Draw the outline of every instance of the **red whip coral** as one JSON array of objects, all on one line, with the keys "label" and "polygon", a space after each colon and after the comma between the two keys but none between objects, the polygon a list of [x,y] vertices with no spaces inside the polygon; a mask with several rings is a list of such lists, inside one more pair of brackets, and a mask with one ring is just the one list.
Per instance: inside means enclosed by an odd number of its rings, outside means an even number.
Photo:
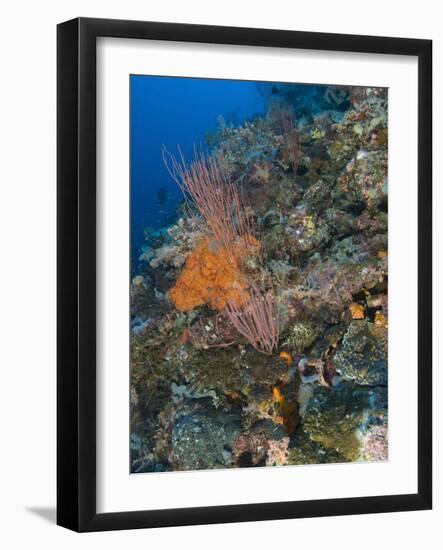
[{"label": "red whip coral", "polygon": [[222,248],[214,249],[209,239],[205,239],[191,254],[187,259],[185,266],[176,283],[175,287],[169,292],[169,296],[176,308],[182,311],[189,311],[200,305],[206,304],[219,311],[223,311],[229,302],[239,306],[249,298],[246,280],[237,267],[237,263],[232,260],[229,252]]},{"label": "red whip coral", "polygon": [[164,148],[163,157],[165,165],[171,176],[181,189],[185,196],[191,198],[216,244],[223,249],[232,259],[236,259],[236,245],[251,233],[251,221],[247,215],[239,190],[231,181],[222,156],[211,156],[207,157],[201,152],[195,151],[195,160],[187,165],[179,148],[179,161]]},{"label": "red whip coral", "polygon": [[283,151],[283,158],[289,162],[295,174],[296,173],[300,160],[300,155],[299,138],[295,126],[295,114],[293,109],[288,108],[286,109],[281,109],[281,122],[285,137],[286,142]]},{"label": "red whip coral", "polygon": [[263,294],[256,288],[252,286],[250,300],[244,300],[240,303],[228,300],[226,311],[228,317],[238,332],[252,345],[259,351],[266,354],[271,354],[278,348],[279,332],[279,313],[278,306],[274,297],[271,293]]}]

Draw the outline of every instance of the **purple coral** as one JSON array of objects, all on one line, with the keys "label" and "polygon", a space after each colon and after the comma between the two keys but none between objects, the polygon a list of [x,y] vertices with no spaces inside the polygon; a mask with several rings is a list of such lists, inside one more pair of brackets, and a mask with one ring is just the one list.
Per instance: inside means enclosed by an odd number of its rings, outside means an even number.
[{"label": "purple coral", "polygon": [[269,292],[265,294],[255,287],[252,287],[250,299],[244,304],[240,305],[230,301],[226,309],[226,314],[238,332],[252,345],[259,351],[270,355],[277,349],[279,337],[279,309],[273,294]]}]

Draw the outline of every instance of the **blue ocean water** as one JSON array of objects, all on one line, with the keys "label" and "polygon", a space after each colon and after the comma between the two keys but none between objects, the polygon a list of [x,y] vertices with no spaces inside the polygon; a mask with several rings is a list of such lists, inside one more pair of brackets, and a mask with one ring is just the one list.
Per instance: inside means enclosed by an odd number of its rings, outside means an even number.
[{"label": "blue ocean water", "polygon": [[133,263],[138,257],[144,242],[144,232],[146,228],[156,230],[166,226],[174,221],[178,204],[182,201],[182,193],[165,168],[162,157],[162,147],[165,146],[171,153],[176,154],[179,145],[187,160],[192,159],[194,146],[205,146],[205,134],[217,128],[220,114],[227,124],[237,125],[258,114],[263,115],[265,106],[263,98],[255,83],[238,81],[131,75],[130,80],[131,183],[132,254]]},{"label": "blue ocean water", "polygon": [[130,131],[131,187],[131,263],[133,272],[144,245],[146,232],[151,234],[174,223],[177,218],[177,208],[183,199],[180,189],[170,176],[164,165],[162,154],[163,146],[174,155],[181,149],[187,162],[192,161],[195,146],[207,148],[206,135],[217,130],[221,123],[236,126],[257,116],[264,116],[271,101],[282,101],[292,106],[298,120],[326,109],[344,109],[347,105],[347,96],[344,90],[321,85],[242,81],[232,80],[130,75]]}]

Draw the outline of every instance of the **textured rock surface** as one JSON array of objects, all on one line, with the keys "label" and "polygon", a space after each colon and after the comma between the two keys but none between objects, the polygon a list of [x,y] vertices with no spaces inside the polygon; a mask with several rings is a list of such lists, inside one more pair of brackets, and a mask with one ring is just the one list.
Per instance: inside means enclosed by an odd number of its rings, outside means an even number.
[{"label": "textured rock surface", "polygon": [[220,468],[230,465],[233,444],[240,431],[240,416],[236,414],[217,411],[207,398],[185,402],[182,408],[176,413],[172,435],[172,452],[171,461],[178,470],[190,470]]},{"label": "textured rock surface", "polygon": [[351,383],[344,383],[332,390],[326,389],[316,386],[303,419],[304,430],[312,440],[327,449],[333,449],[347,461],[355,461],[362,458],[363,438],[370,425],[377,421],[378,416],[383,415],[385,400],[384,389],[375,389],[364,387],[360,387]]},{"label": "textured rock surface", "polygon": [[365,320],[356,320],[351,323],[343,339],[342,345],[334,358],[334,364],[336,369],[343,376],[355,380],[358,384],[377,385],[383,385],[387,384],[387,330],[383,327],[377,327],[373,324]]}]

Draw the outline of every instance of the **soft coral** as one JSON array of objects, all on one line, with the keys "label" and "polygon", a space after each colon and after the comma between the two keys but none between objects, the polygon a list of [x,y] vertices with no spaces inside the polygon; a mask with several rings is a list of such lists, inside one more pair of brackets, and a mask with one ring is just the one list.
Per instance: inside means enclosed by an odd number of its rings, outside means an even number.
[{"label": "soft coral", "polygon": [[213,246],[209,238],[205,238],[197,247],[188,258],[184,268],[177,281],[175,286],[169,293],[170,298],[176,307],[182,311],[189,311],[200,305],[206,304],[219,311],[224,310],[228,302],[240,305],[250,297],[247,291],[247,282],[238,267],[237,263],[233,261],[229,252],[222,248]]}]

